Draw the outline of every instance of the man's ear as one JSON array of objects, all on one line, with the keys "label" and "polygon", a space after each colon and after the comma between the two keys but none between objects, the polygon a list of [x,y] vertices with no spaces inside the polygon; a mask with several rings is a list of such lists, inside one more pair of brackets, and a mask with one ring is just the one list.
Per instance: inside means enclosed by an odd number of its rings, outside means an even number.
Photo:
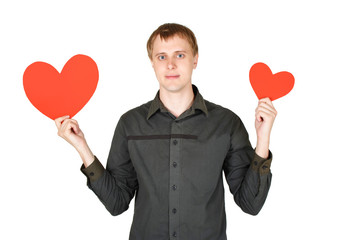
[{"label": "man's ear", "polygon": [[198,61],[198,59],[199,55],[197,53],[194,58],[194,65],[193,69],[196,69]]}]

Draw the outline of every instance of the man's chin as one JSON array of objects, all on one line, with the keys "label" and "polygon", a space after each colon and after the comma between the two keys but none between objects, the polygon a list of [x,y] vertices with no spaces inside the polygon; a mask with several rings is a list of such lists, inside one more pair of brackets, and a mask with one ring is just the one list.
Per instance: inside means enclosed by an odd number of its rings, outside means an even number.
[{"label": "man's chin", "polygon": [[173,93],[176,93],[182,91],[185,87],[186,89],[186,84],[178,84],[174,83],[170,83],[168,84],[164,84],[160,85],[160,89],[164,89],[162,90]]},{"label": "man's chin", "polygon": [[178,93],[186,89],[186,85],[169,85],[167,86],[162,86],[161,85],[160,90],[163,89],[163,91],[165,91],[171,93]]}]

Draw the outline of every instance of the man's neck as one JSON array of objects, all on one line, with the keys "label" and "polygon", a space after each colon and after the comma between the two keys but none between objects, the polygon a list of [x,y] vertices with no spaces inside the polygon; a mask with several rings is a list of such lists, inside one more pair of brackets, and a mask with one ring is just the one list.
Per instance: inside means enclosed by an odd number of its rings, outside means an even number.
[{"label": "man's neck", "polygon": [[161,101],[164,105],[169,111],[171,113],[176,117],[178,117],[184,112],[191,107],[192,104],[194,100],[194,94],[191,83],[189,86],[185,86],[184,88],[179,91],[175,92],[171,92],[164,89],[160,88],[160,92],[159,96]]}]

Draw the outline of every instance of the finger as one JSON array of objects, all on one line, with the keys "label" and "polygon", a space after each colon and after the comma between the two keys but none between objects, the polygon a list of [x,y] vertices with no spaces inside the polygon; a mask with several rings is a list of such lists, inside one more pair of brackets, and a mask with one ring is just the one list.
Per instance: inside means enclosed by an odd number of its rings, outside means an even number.
[{"label": "finger", "polygon": [[73,119],[65,119],[61,125],[59,132],[62,135],[72,133],[72,132],[77,134],[79,131],[79,127],[77,121]]},{"label": "finger", "polygon": [[260,122],[264,121],[263,120],[263,119],[260,114],[260,113],[257,112],[255,115],[255,119]]},{"label": "finger", "polygon": [[267,110],[272,112],[273,114],[277,115],[277,111],[276,110],[273,106],[263,102],[259,103],[259,104],[256,110],[260,108],[262,108],[267,109]]},{"label": "finger", "polygon": [[268,119],[270,122],[271,118],[271,115],[265,112],[260,111],[256,113],[255,116],[256,120],[260,122],[264,122],[265,120],[267,123]]},{"label": "finger", "polygon": [[256,109],[255,110],[256,112],[258,108],[264,108],[269,109],[267,110],[274,112],[275,114],[276,110],[272,105],[271,105],[267,103],[263,102],[259,102],[259,103]]},{"label": "finger", "polygon": [[61,125],[64,120],[69,118],[71,116],[65,115],[67,116],[60,117],[54,120],[57,127],[59,129]]},{"label": "finger", "polygon": [[261,112],[262,112],[274,117],[276,116],[276,111],[273,111],[270,107],[270,109],[266,107],[260,106],[259,106],[256,111],[256,113]]},{"label": "finger", "polygon": [[63,123],[60,123],[60,126],[58,130],[58,135],[60,136],[64,136],[67,131],[69,122],[71,120],[67,119],[65,119],[61,122]]},{"label": "finger", "polygon": [[272,114],[271,113],[264,111],[260,110],[256,112],[255,115],[256,120],[261,121],[259,122],[267,121],[271,118]]},{"label": "finger", "polygon": [[255,115],[255,116],[258,121],[268,120],[272,121],[271,120],[275,119],[276,115],[274,112],[268,110],[268,109],[261,107],[259,107],[256,112]]},{"label": "finger", "polygon": [[259,105],[260,103],[264,103],[268,104],[273,107],[273,104],[271,100],[269,99],[271,98],[266,97],[268,98],[263,98],[259,100]]},{"label": "finger", "polygon": [[75,120],[74,119],[71,123],[71,128],[74,133],[77,134],[81,131],[80,130],[78,122]]}]

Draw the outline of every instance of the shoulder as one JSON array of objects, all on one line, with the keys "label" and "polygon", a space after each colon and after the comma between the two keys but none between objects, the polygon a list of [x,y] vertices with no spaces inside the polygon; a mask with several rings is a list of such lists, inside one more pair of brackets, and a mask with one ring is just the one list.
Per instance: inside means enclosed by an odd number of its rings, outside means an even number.
[{"label": "shoulder", "polygon": [[149,109],[152,102],[153,101],[148,101],[148,102],[143,104],[139,106],[129,110],[126,112],[120,117],[120,121],[127,122],[131,122],[137,120],[135,121],[144,120],[144,121],[146,120]]},{"label": "shoulder", "polygon": [[235,119],[240,119],[238,115],[231,110],[227,108],[209,101],[208,100],[204,100],[206,106],[210,117],[220,117],[232,120]]},{"label": "shoulder", "polygon": [[124,135],[128,135],[126,134],[137,126],[143,125],[146,121],[147,115],[152,101],[143,104],[139,106],[129,110],[123,114],[121,116],[118,121],[115,132],[120,133]]},{"label": "shoulder", "polygon": [[231,133],[235,131],[237,129],[245,129],[245,127],[241,119],[236,113],[229,109],[220,105],[213,103],[209,101],[205,100],[205,104],[207,108],[208,112],[208,119],[210,123],[215,124],[217,128],[222,129],[224,129],[224,131],[228,131]]},{"label": "shoulder", "polygon": [[244,124],[239,116],[231,110],[222,106],[205,100],[205,103],[208,109],[208,117],[211,122],[215,123],[217,129],[218,129],[229,134],[230,137],[235,144],[236,141],[239,145],[245,142],[248,143],[249,136]]}]

